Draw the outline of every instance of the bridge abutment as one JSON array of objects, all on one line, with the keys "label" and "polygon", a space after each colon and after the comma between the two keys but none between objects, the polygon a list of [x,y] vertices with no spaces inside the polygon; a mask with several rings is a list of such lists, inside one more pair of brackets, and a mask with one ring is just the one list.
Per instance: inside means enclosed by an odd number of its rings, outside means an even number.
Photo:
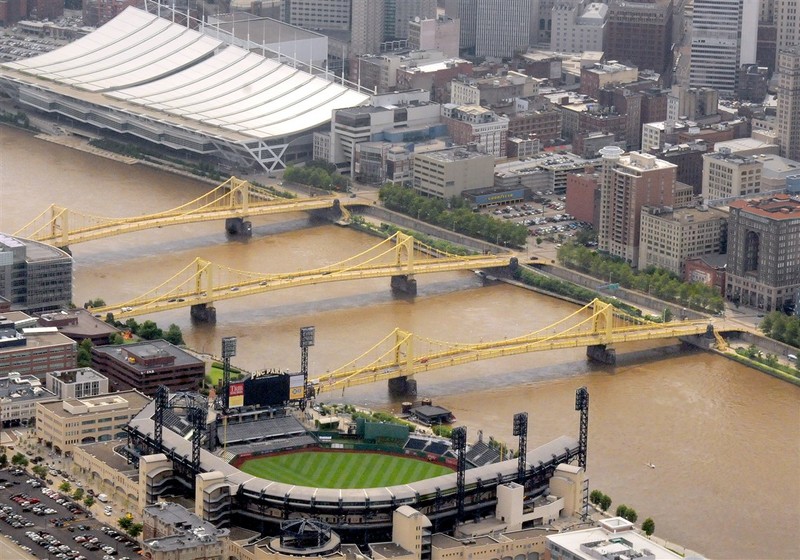
[{"label": "bridge abutment", "polygon": [[252,237],[252,223],[242,218],[237,217],[235,218],[227,218],[225,221],[225,226],[226,232],[230,235],[234,235],[246,237]]},{"label": "bridge abutment", "polygon": [[391,289],[395,292],[401,292],[413,296],[417,295],[417,285],[416,281],[412,276],[406,275],[391,276]]},{"label": "bridge abutment", "polygon": [[212,305],[206,304],[196,304],[191,306],[190,310],[190,314],[192,321],[206,323],[216,323],[216,309]]},{"label": "bridge abutment", "polygon": [[388,379],[388,387],[391,395],[404,396],[402,395],[411,396],[417,396],[417,382],[415,379],[404,376]]},{"label": "bridge abutment", "polygon": [[609,365],[616,365],[616,356],[615,349],[603,344],[599,345],[591,345],[587,346],[587,357],[592,360]]},{"label": "bridge abutment", "polygon": [[696,347],[705,350],[712,348],[715,344],[714,330],[713,325],[708,325],[706,332],[702,334],[683,336],[678,339],[682,342]]}]

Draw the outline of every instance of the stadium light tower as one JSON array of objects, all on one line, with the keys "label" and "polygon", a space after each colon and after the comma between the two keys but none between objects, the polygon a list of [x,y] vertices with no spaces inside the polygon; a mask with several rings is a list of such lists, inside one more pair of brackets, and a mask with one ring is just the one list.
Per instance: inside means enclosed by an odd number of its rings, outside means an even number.
[{"label": "stadium light tower", "polygon": [[466,441],[467,435],[465,427],[455,427],[451,433],[451,442],[457,454],[457,502],[458,514],[457,523],[463,520],[464,514],[465,486],[466,456]]},{"label": "stadium light tower", "polygon": [[308,326],[300,329],[301,366],[301,372],[303,376],[303,397],[299,404],[301,410],[304,410],[306,406],[306,399],[308,395],[308,348],[314,345],[315,341],[315,326]]},{"label": "stadium light tower", "polygon": [[576,390],[575,405],[575,410],[580,411],[579,446],[579,466],[586,469],[588,440],[588,416],[589,396],[587,388],[585,386]]},{"label": "stadium light tower", "polygon": [[514,415],[513,420],[513,435],[519,437],[518,478],[518,483],[524,486],[525,482],[527,444],[528,422],[528,415],[525,411]]},{"label": "stadium light tower", "polygon": [[236,355],[237,339],[236,337],[223,337],[222,340],[223,376],[223,410],[227,411],[229,407],[230,377],[230,358]]}]

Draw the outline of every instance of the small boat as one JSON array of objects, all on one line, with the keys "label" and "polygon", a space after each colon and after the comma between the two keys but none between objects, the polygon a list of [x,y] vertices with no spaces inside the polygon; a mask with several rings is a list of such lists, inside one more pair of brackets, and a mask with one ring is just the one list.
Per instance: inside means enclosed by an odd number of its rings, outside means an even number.
[{"label": "small boat", "polygon": [[653,469],[655,469],[656,468],[654,464],[650,462],[651,463],[647,463],[647,467],[648,466]]}]

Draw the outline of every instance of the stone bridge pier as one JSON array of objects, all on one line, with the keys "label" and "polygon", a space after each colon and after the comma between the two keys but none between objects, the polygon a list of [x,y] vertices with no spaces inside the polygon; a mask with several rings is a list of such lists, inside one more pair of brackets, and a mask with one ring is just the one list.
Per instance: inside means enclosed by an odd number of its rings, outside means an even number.
[{"label": "stone bridge pier", "polygon": [[417,396],[417,382],[415,379],[404,376],[388,379],[388,387],[391,395],[404,396]]},{"label": "stone bridge pier", "polygon": [[391,288],[393,292],[398,292],[413,296],[417,295],[417,284],[413,276],[406,275],[391,276]]},{"label": "stone bridge pier", "polygon": [[603,344],[591,345],[587,347],[587,357],[592,360],[605,364],[610,365],[616,364],[616,356],[615,349]]},{"label": "stone bridge pier", "polygon": [[190,316],[193,322],[205,323],[209,323],[213,324],[216,323],[216,310],[213,304],[204,304],[196,304],[191,306],[190,311]]},{"label": "stone bridge pier", "polygon": [[226,234],[246,237],[252,237],[252,223],[242,218],[237,217],[235,218],[227,218],[225,221]]}]

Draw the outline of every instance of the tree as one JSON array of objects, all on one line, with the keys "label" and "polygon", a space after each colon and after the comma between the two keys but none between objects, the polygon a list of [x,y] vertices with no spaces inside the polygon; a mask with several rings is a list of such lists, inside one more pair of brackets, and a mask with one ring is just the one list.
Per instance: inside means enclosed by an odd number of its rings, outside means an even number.
[{"label": "tree", "polygon": [[603,494],[599,505],[603,511],[608,511],[608,510],[611,506],[612,502],[611,498],[607,495]]},{"label": "tree", "polygon": [[168,330],[164,333],[163,338],[168,342],[176,346],[184,344],[184,340],[182,335],[182,331],[178,325],[173,323],[169,326]]},{"label": "tree", "polygon": [[89,495],[88,495],[84,498],[83,502],[86,507],[89,508],[95,503],[95,500],[93,496]]},{"label": "tree", "polygon": [[600,490],[594,490],[590,493],[589,497],[589,501],[593,504],[599,504],[602,498],[603,494]]},{"label": "tree", "polygon": [[80,342],[78,349],[77,362],[78,367],[87,367],[91,366],[91,350],[93,346],[90,339],[85,339]]},{"label": "tree", "polygon": [[128,531],[131,527],[133,525],[133,521],[130,517],[126,516],[122,517],[118,519],[118,524],[123,530]]},{"label": "tree", "polygon": [[673,314],[670,308],[665,308],[663,312],[663,319],[665,323],[670,322],[673,318]]},{"label": "tree", "polygon": [[127,531],[127,532],[131,537],[136,538],[142,532],[143,528],[143,524],[139,523],[135,523],[130,526],[130,527]]},{"label": "tree", "polygon": [[79,501],[83,498],[84,494],[84,489],[82,488],[76,488],[73,493],[72,496],[74,500]]},{"label": "tree", "polygon": [[623,517],[632,523],[636,522],[638,518],[638,515],[634,508],[628,508],[626,513]]},{"label": "tree", "polygon": [[28,460],[23,453],[19,452],[12,456],[11,463],[16,466],[20,467],[24,467],[28,465]]},{"label": "tree", "polygon": [[655,530],[655,524],[652,518],[647,517],[642,525],[642,529],[647,536],[651,536]]},{"label": "tree", "polygon": [[163,338],[163,332],[156,323],[150,320],[146,320],[140,325],[138,330],[136,334],[140,337],[145,340],[154,340]]},{"label": "tree", "polygon": [[120,345],[124,344],[124,340],[123,336],[119,333],[117,332],[110,336],[110,344],[115,345]]},{"label": "tree", "polygon": [[4,450],[4,452],[0,456],[0,468],[5,468],[8,464],[8,459],[7,455]]},{"label": "tree", "polygon": [[620,504],[616,509],[615,515],[619,517],[627,518],[627,514],[629,510],[628,507],[624,504]]},{"label": "tree", "polygon": [[64,493],[69,493],[71,490],[71,484],[67,481],[65,481],[60,484],[58,490]]},{"label": "tree", "polygon": [[102,307],[106,305],[106,302],[101,298],[96,298],[88,301],[84,304],[83,308],[91,308]]},{"label": "tree", "polygon": [[48,472],[47,466],[43,465],[35,465],[32,470],[34,474],[41,478],[45,478]]}]

